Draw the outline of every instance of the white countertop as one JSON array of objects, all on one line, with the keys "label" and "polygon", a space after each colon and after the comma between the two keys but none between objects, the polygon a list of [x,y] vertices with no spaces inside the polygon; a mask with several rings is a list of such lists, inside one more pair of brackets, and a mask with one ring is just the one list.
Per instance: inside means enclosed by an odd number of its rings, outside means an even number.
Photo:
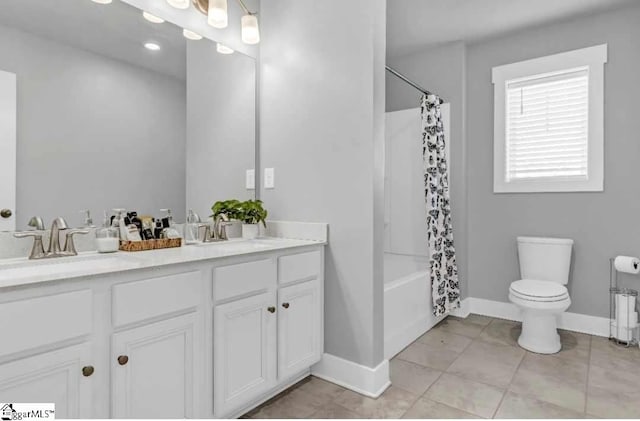
[{"label": "white countertop", "polygon": [[81,253],[77,256],[37,260],[30,260],[26,258],[0,259],[0,288],[5,288],[61,280],[157,267],[175,264],[195,262],[225,258],[314,245],[326,245],[324,241],[301,240],[280,238],[260,238],[255,240],[247,240],[235,239],[223,242],[192,245],[188,245],[178,248],[136,252],[119,252],[107,254],[100,254],[96,252]]}]

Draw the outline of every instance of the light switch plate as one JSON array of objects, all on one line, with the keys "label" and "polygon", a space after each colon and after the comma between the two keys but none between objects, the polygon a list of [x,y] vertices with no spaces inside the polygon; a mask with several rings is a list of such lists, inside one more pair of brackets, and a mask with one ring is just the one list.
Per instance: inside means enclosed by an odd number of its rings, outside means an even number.
[{"label": "light switch plate", "polygon": [[275,172],[274,168],[265,168],[264,175],[264,187],[267,189],[271,189],[275,188]]},{"label": "light switch plate", "polygon": [[245,183],[247,191],[248,190],[254,190],[255,188],[255,170],[253,169],[250,169],[246,170],[246,179]]}]

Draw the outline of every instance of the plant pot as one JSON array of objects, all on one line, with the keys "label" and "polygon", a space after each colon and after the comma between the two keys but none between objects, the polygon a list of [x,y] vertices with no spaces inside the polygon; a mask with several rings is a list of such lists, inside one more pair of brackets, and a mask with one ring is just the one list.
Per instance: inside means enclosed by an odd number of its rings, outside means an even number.
[{"label": "plant pot", "polygon": [[242,227],[242,236],[244,239],[248,239],[248,240],[257,238],[259,234],[259,225],[257,224],[243,224]]}]

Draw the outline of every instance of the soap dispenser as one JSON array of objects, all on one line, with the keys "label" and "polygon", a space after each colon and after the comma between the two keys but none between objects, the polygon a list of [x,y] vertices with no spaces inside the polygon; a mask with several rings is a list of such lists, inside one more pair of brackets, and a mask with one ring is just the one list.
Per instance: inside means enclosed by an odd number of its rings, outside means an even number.
[{"label": "soap dispenser", "polygon": [[108,216],[107,211],[104,211],[104,215],[103,226],[96,230],[96,248],[99,253],[109,253],[118,251],[119,247],[119,230],[115,227],[110,225]]},{"label": "soap dispenser", "polygon": [[184,238],[186,244],[194,244],[200,242],[199,237],[199,231],[201,220],[198,214],[191,209],[189,209],[184,230]]},{"label": "soap dispenser", "polygon": [[127,226],[124,219],[126,210],[122,208],[116,208],[112,210],[116,213],[112,221],[112,227],[119,229],[119,236],[121,241],[127,241],[128,233]]}]

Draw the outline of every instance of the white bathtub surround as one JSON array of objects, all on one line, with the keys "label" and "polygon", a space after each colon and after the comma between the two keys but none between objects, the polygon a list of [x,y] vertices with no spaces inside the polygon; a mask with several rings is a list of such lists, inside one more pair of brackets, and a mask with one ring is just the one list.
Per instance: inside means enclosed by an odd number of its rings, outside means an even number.
[{"label": "white bathtub surround", "polygon": [[385,358],[390,359],[444,318],[444,316],[434,317],[429,283],[428,260],[427,256],[413,256],[385,253],[384,325],[385,339]]},{"label": "white bathtub surround", "polygon": [[249,241],[240,240],[134,253],[120,252],[106,256],[91,252],[75,257],[14,263],[5,260],[0,263],[0,314],[0,331],[12,340],[0,350],[0,387],[2,397],[10,401],[30,402],[43,400],[42,390],[52,390],[45,401],[56,403],[57,416],[65,418],[231,418],[238,416],[310,374],[310,367],[322,358],[324,347],[324,242],[269,238]]},{"label": "white bathtub surround", "polygon": [[325,353],[321,361],[312,367],[311,373],[315,376],[344,387],[366,396],[373,398],[379,397],[391,384],[389,374],[389,361],[385,359],[377,367],[371,368]]}]

